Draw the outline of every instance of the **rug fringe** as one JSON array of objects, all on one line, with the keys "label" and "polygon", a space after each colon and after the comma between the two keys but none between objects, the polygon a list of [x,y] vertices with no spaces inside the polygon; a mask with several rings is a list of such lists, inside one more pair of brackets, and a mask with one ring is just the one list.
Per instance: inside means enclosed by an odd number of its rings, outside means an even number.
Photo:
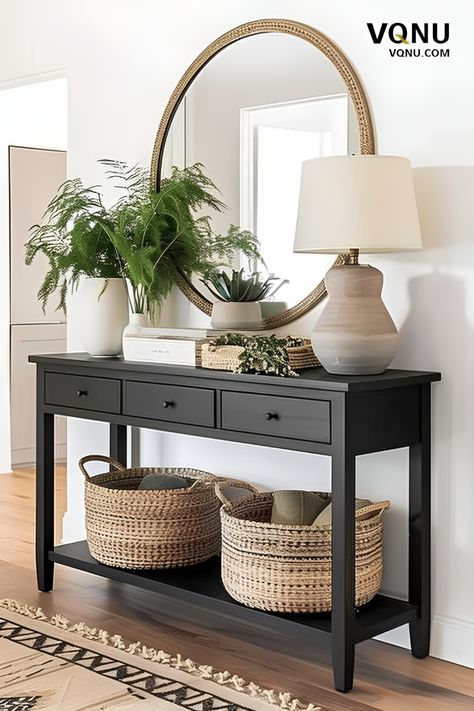
[{"label": "rug fringe", "polygon": [[252,682],[248,682],[238,676],[227,671],[217,671],[213,666],[196,664],[194,661],[179,654],[173,656],[163,651],[146,646],[139,641],[128,644],[117,634],[112,635],[104,630],[90,627],[83,622],[73,624],[64,616],[58,613],[49,618],[41,608],[36,608],[9,598],[0,599],[0,607],[24,616],[28,618],[46,622],[58,628],[77,634],[86,639],[92,640],[136,656],[186,672],[190,674],[221,685],[231,687],[236,691],[267,702],[287,711],[323,711],[320,706],[302,703],[288,692],[280,692],[270,689],[265,689]]}]

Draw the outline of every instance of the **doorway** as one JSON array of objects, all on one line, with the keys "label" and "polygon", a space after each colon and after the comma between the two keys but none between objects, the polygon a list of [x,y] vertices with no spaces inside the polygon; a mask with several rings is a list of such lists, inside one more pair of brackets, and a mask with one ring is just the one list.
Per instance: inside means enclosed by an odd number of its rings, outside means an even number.
[{"label": "doorway", "polygon": [[[47,266],[45,262],[27,268],[24,263],[24,247],[31,225],[40,222],[46,206],[66,177],[67,123],[67,78],[55,76],[43,77],[39,80],[0,90],[0,113],[2,117],[0,134],[0,280],[0,472],[10,471],[12,467],[35,464],[35,417],[34,406],[35,390],[34,367],[27,362],[28,354],[34,352],[52,352],[66,349],[66,327],[64,315],[49,307],[44,314],[36,296]],[[65,459],[65,423],[58,425],[64,433],[61,437],[61,446],[57,452],[59,459]]]}]

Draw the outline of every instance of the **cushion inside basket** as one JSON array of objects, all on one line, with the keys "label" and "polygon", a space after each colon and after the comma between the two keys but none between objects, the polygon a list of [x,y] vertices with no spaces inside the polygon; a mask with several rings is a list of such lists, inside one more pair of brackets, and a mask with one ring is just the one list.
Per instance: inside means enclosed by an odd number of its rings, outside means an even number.
[{"label": "cushion inside basket", "polygon": [[[233,517],[242,520],[254,521],[274,525],[285,525],[283,524],[271,524],[273,504],[273,492],[264,492],[262,493],[254,494],[232,503],[230,512]],[[361,520],[377,515],[387,507],[387,502],[380,502],[379,505],[373,505],[373,510],[361,517],[355,516]],[[316,492],[330,503],[332,498],[331,493],[325,492]],[[364,513],[364,507],[362,507],[360,512]],[[291,525],[297,526],[297,524],[286,524]],[[307,528],[311,528],[310,524]]]},{"label": "cushion inside basket", "polygon": [[[164,470],[150,468],[139,472],[131,470],[126,470],[120,473],[114,472],[105,473],[94,477],[92,480],[93,484],[104,488],[116,490],[137,490],[180,491],[185,490],[191,486],[195,480],[192,476],[186,475],[182,475]],[[184,481],[182,487],[172,486],[157,486],[141,487],[142,482],[148,477],[157,477],[164,482],[168,477],[172,482],[179,478]]]},{"label": "cushion inside basket", "polygon": [[97,481],[98,476],[93,480],[95,485],[97,485],[103,488],[121,490],[137,490],[143,478],[144,477],[138,477],[118,479],[115,474],[114,476],[115,477],[108,481]]},{"label": "cushion inside basket", "polygon": [[167,474],[160,472],[145,474],[138,487],[141,490],[171,490],[188,488],[193,484],[194,480],[187,477]]}]

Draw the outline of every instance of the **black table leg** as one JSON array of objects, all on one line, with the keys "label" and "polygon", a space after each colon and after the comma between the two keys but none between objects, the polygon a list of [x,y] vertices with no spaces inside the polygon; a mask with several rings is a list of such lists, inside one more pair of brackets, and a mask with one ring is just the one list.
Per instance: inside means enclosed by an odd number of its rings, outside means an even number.
[{"label": "black table leg", "polygon": [[355,578],[355,456],[347,452],[344,445],[341,452],[332,457],[333,534],[332,547],[333,558],[332,565],[332,657],[335,690],[346,692],[352,688],[354,667],[354,640]]},{"label": "black table leg", "polygon": [[55,514],[54,495],[54,448],[55,444],[54,437],[54,414],[43,413],[42,404],[44,399],[42,391],[43,385],[42,373],[38,373],[38,393],[36,451],[36,564],[38,589],[43,592],[49,592],[53,588],[54,563],[49,560],[49,553],[54,547],[54,518]]},{"label": "black table leg", "polygon": [[418,606],[419,610],[418,620],[410,624],[410,634],[412,654],[421,659],[429,654],[431,611],[430,559],[431,495],[430,489],[431,467],[430,427],[431,413],[431,394],[429,385],[420,385],[420,425],[421,429],[420,442],[410,447],[409,454],[409,602]]},{"label": "black table leg", "polygon": [[123,464],[125,467],[127,464],[127,427],[124,425],[109,424],[109,456]]}]

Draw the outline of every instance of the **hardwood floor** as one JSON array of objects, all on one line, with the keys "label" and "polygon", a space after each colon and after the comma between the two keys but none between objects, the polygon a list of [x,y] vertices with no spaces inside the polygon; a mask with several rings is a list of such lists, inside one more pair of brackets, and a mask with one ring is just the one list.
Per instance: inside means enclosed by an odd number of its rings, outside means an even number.
[{"label": "hardwood floor", "polygon": [[[268,632],[254,625],[237,625],[222,615],[209,615],[194,607],[183,608],[172,600],[56,565],[54,592],[47,594],[37,592],[34,574],[34,508],[33,503],[34,471],[25,469],[0,477],[0,597],[10,597],[42,608],[48,613],[62,612],[74,621],[83,621],[172,653],[178,652],[199,662],[228,670],[265,687],[287,690],[302,700],[320,705],[327,711],[368,711],[372,709],[387,711],[450,711],[474,709],[474,672],[433,658],[417,661],[405,650],[372,640],[357,646],[355,688],[346,696],[333,691],[328,640],[323,638],[321,646],[315,641],[312,661],[308,661],[298,643]],[[65,472],[58,468],[57,485],[57,530],[60,525],[66,502]]]}]

